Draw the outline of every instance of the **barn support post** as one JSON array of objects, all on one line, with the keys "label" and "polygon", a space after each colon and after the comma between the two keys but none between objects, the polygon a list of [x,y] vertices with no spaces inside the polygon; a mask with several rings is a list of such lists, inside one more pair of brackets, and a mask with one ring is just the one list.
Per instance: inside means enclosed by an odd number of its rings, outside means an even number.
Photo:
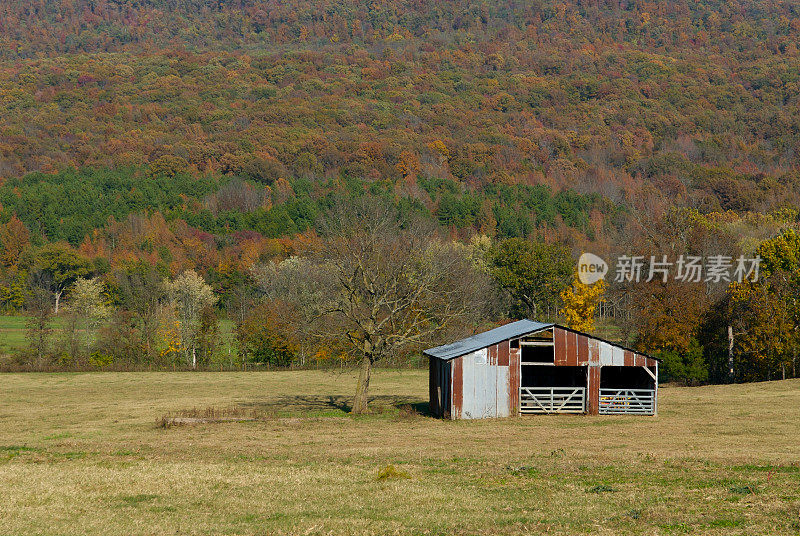
[{"label": "barn support post", "polygon": [[591,367],[587,365],[586,372],[586,387],[587,387],[585,395],[585,400],[584,404],[587,415],[589,411],[589,403],[588,399],[590,396],[590,390],[589,386],[590,382],[590,373]]},{"label": "barn support post", "polygon": [[657,416],[658,412],[658,361],[655,361],[655,378],[654,399],[653,416]]},{"label": "barn support post", "polygon": [[518,341],[515,348],[509,343],[509,395],[510,409],[509,407],[510,416],[520,416],[521,385],[521,363],[520,354],[521,352]]},{"label": "barn support post", "polygon": [[587,415],[599,415],[599,401],[600,379],[600,371],[601,367],[598,365],[589,365],[587,368],[587,388],[586,411]]},{"label": "barn support post", "polygon": [[452,394],[451,415],[451,419],[460,419],[462,415],[464,389],[463,382],[463,357],[459,357],[452,360],[451,371],[451,386]]}]

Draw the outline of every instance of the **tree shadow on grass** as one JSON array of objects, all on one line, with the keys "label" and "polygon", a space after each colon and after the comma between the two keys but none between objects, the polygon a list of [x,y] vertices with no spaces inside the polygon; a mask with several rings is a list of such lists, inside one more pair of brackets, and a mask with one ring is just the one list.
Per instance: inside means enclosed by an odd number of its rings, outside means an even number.
[{"label": "tree shadow on grass", "polygon": [[429,417],[433,416],[430,409],[430,402],[413,402],[413,403],[406,404],[411,407],[415,412],[421,415]]},{"label": "tree shadow on grass", "polygon": [[[310,413],[322,413],[335,411],[347,414],[352,410],[352,397],[337,395],[298,395],[296,396],[282,396],[263,401],[244,403],[240,405],[244,407],[271,412],[283,412],[295,414]],[[383,413],[389,408],[398,409],[403,406],[408,406],[421,415],[430,415],[429,402],[420,402],[418,398],[404,396],[378,395],[369,398],[369,405],[371,413]]]}]

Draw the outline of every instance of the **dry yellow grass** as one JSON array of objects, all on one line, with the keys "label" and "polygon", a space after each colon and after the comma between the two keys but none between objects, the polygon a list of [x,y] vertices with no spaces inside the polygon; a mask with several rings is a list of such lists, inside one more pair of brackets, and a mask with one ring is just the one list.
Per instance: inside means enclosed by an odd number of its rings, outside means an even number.
[{"label": "dry yellow grass", "polygon": [[[3,374],[0,396],[0,534],[102,534],[107,535],[212,534],[799,534],[800,526],[800,381],[661,390],[659,417],[544,416],[489,421],[449,422],[397,412],[397,405],[424,403],[428,377],[421,371],[377,371],[373,391],[380,414],[354,418],[343,413],[354,386],[354,377],[326,372]],[[266,417],[256,420],[158,428],[156,421],[166,413],[206,407],[240,407]]]}]

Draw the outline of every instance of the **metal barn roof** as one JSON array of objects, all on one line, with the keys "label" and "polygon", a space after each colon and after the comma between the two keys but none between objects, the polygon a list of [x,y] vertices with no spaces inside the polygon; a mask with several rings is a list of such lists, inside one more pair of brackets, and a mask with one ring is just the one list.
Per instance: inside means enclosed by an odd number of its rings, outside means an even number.
[{"label": "metal barn roof", "polygon": [[524,319],[514,322],[444,345],[428,349],[422,352],[426,355],[440,359],[447,360],[455,358],[495,344],[509,339],[518,337],[552,327],[556,324],[539,322]]}]

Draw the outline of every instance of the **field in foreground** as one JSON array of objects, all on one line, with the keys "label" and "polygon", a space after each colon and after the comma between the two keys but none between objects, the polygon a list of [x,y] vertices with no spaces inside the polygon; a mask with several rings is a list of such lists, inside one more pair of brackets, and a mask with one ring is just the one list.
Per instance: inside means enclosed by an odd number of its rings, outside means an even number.
[{"label": "field in foreground", "polygon": [[[351,375],[312,371],[257,373],[152,373],[8,374],[0,376],[0,534],[463,534],[689,534],[798,534],[800,526],[800,380],[744,385],[662,389],[659,417],[548,416],[473,422],[444,422],[397,409],[402,403],[423,407],[428,375],[421,371],[377,371],[374,381],[374,404],[382,413],[354,418],[344,413],[355,381]],[[158,427],[155,421],[167,412],[212,406],[257,409],[266,418],[257,421]],[[377,475],[391,463],[398,471],[387,479]]]}]

